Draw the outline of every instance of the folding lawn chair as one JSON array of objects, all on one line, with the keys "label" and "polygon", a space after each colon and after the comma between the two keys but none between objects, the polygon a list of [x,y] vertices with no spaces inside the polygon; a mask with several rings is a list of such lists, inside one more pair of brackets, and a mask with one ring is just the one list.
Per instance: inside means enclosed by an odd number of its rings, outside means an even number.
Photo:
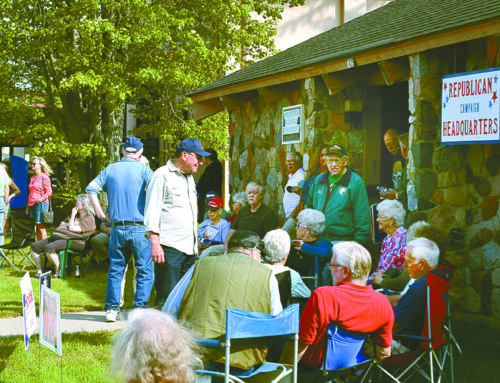
[{"label": "folding lawn chair", "polygon": [[[318,259],[319,258],[315,257],[315,264],[314,275],[310,276],[302,276],[302,279],[305,280],[311,280],[313,283],[311,291],[312,291],[318,287],[318,272],[319,264]],[[312,286],[307,286],[310,287]]]},{"label": "folding lawn chair", "polygon": [[[448,298],[446,301],[446,305],[447,315],[443,327],[445,338],[450,342],[445,343],[443,349],[442,356],[441,354],[442,360],[441,364],[444,365],[448,356],[450,359],[450,368],[451,382],[454,383],[454,348],[462,355],[462,351],[459,345],[452,332],[450,302]],[[450,281],[454,274],[456,267],[453,265],[445,261],[444,261],[438,265],[439,273],[445,278]]]},{"label": "folding lawn chair", "polygon": [[444,370],[447,358],[442,355],[447,352],[447,347],[450,343],[450,340],[445,339],[443,330],[448,311],[447,310],[448,292],[451,281],[435,272],[429,272],[427,279],[427,303],[424,327],[421,337],[401,334],[394,334],[394,339],[407,339],[418,340],[421,342],[418,348],[398,355],[394,355],[384,360],[383,364],[377,364],[378,369],[387,377],[396,382],[405,382],[412,378],[415,374],[419,374],[420,381],[439,382],[443,379],[448,381]]},{"label": "folding lawn chair", "polygon": [[[12,233],[11,240],[8,244],[0,245],[0,256],[2,259],[2,263],[0,266],[8,265],[19,271],[19,267],[22,267],[21,272],[25,269],[27,265],[31,265],[32,267],[36,267],[32,260],[30,255],[24,250],[35,240],[34,235],[34,226],[33,221],[29,219],[16,218],[11,220]],[[19,263],[16,266],[16,258]]]},{"label": "folding lawn chair", "polygon": [[[76,237],[70,237],[67,241],[66,248],[59,252],[59,256],[61,275],[62,280],[66,275],[71,275],[73,269],[72,266],[74,257],[80,256],[80,265],[81,277],[83,277],[85,272],[89,265],[92,258],[90,255],[90,237],[86,238]],[[77,250],[71,249],[72,243],[76,240],[85,241],[85,248],[82,250]],[[49,257],[45,256],[44,265],[44,270],[48,269],[47,268],[48,258]],[[88,256],[89,260],[85,263],[84,259]]]},{"label": "folding lawn chair", "polygon": [[321,367],[318,371],[299,373],[299,381],[311,383],[320,382],[330,382],[337,378],[349,377],[350,381],[356,377],[358,382],[363,382],[368,378],[373,367],[373,360],[363,355],[363,344],[369,333],[364,333],[348,331],[331,322],[328,327],[325,339],[325,350],[323,354],[323,359]]},{"label": "folding lawn chair", "polygon": [[[254,312],[238,309],[226,308],[226,332],[224,341],[202,339],[198,339],[198,343],[204,347],[225,349],[224,372],[219,371],[215,368],[208,367],[204,370],[196,370],[197,380],[200,381],[205,377],[215,377],[224,378],[224,383],[233,382],[243,382],[247,379],[259,376],[273,376],[273,378],[264,378],[266,382],[278,382],[292,374],[293,383],[297,383],[297,363],[298,341],[299,319],[299,304],[293,304],[284,309],[280,314],[273,316],[269,314]],[[258,367],[242,373],[230,373],[231,357],[231,341],[238,339],[262,338],[263,337],[278,337],[294,341],[294,361],[293,365],[288,365],[277,363],[266,362]]]}]

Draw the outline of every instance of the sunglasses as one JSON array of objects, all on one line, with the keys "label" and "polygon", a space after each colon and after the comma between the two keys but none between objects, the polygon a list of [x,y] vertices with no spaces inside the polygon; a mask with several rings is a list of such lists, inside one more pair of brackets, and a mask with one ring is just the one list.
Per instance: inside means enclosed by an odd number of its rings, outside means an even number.
[{"label": "sunglasses", "polygon": [[212,212],[215,212],[219,210],[220,209],[222,208],[219,207],[215,207],[207,206],[207,209]]}]

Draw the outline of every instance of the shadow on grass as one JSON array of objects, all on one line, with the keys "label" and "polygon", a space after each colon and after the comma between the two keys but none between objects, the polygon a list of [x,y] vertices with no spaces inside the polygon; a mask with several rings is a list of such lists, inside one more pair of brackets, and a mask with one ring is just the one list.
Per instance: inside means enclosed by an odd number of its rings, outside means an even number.
[{"label": "shadow on grass", "polygon": [[6,368],[8,359],[15,350],[19,342],[19,339],[15,339],[14,337],[0,337],[0,373]]},{"label": "shadow on grass", "polygon": [[500,338],[500,322],[492,318],[468,313],[454,313],[453,317],[452,326],[453,333],[463,352],[462,354],[455,353],[455,382],[459,383],[472,382],[480,382],[484,383],[493,382],[498,382],[500,374],[500,364],[498,361],[498,341]]}]

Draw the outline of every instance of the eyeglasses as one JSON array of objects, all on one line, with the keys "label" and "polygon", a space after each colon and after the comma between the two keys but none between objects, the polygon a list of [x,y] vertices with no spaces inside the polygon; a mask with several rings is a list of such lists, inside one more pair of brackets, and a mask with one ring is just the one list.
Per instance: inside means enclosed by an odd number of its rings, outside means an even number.
[{"label": "eyeglasses", "polygon": [[32,167],[35,166],[40,164],[38,163],[32,163],[31,165]]},{"label": "eyeglasses", "polygon": [[387,220],[388,218],[382,215],[378,215],[379,216],[376,218],[381,219]]},{"label": "eyeglasses", "polygon": [[207,206],[207,209],[211,212],[215,212],[219,210],[220,209],[222,208],[216,207]]},{"label": "eyeglasses", "polygon": [[305,228],[309,228],[307,226],[297,223],[296,228],[300,228],[298,227]]}]

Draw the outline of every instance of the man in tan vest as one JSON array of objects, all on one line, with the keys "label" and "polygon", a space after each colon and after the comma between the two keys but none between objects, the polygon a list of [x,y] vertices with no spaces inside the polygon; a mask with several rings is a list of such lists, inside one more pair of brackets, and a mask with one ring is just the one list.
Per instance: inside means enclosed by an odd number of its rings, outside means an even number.
[{"label": "man in tan vest", "polygon": [[[225,315],[226,308],[234,308],[267,313],[275,315],[282,311],[277,280],[272,274],[270,269],[260,263],[261,252],[257,247],[260,239],[257,233],[246,230],[236,230],[229,242],[229,252],[225,255],[201,258],[197,261],[190,281],[184,293],[180,292],[175,293],[183,297],[178,312],[178,319],[195,332],[197,336],[207,339],[224,339],[225,329]],[[267,350],[264,343],[245,340],[232,343],[231,365],[246,370],[265,361]],[[211,361],[223,362],[223,351],[211,353],[206,357]]]}]

